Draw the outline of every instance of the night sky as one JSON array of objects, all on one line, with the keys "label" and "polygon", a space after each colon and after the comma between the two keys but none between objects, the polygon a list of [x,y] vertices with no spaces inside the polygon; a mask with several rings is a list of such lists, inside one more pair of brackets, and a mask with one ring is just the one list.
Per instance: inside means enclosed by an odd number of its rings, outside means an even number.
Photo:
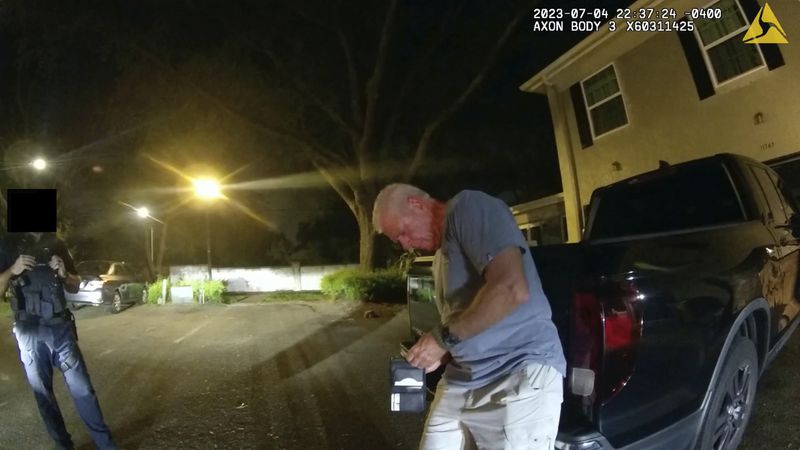
[{"label": "night sky", "polygon": [[[222,2],[214,1],[84,1],[80,9],[57,1],[5,1],[0,8],[0,182],[3,187],[58,187],[61,219],[66,224],[67,236],[79,259],[99,258],[142,259],[145,228],[122,203],[149,205],[154,217],[170,217],[170,241],[165,256],[167,263],[204,263],[205,206],[186,200],[191,194],[187,177],[202,173],[224,178],[232,203],[215,204],[209,212],[218,264],[246,265],[283,264],[291,257],[313,261],[357,257],[358,233],[353,216],[303,153],[264,131],[264,124],[299,130],[335,149],[348,146],[321,111],[298,106],[298,91],[313,90],[316,99],[347,117],[353,112],[348,72],[335,32],[337,22],[350,45],[362,97],[374,66],[387,2],[343,1],[338,13],[325,1]],[[526,16],[497,57],[480,89],[435,133],[431,151],[413,181],[443,199],[465,188],[483,189],[514,204],[561,191],[550,117],[544,97],[519,92],[519,85],[583,37],[572,33],[530,32],[532,19]],[[388,51],[376,123],[385,129],[395,109],[401,111],[391,133],[381,135],[383,152],[369,163],[380,184],[396,179],[401,154],[414,148],[425,125],[465,89],[516,12],[537,5],[614,7],[627,2],[413,1],[400,1]],[[46,174],[34,174],[26,164],[35,153],[52,161]],[[324,238],[337,241],[342,250],[321,256]],[[430,54],[427,50],[442,26],[443,38]]]}]

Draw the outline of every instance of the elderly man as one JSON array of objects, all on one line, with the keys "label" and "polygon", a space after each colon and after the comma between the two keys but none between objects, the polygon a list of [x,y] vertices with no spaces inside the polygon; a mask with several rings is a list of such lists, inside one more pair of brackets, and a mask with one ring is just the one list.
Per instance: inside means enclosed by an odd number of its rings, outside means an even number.
[{"label": "elderly man", "polygon": [[554,446],[559,421],[566,364],[557,331],[551,319],[551,311],[525,240],[505,203],[482,192],[463,190],[445,204],[431,197],[425,192],[408,184],[391,184],[382,190],[375,201],[373,223],[376,229],[408,250],[413,248],[436,252],[433,268],[437,303],[442,324],[423,336],[408,352],[407,359],[413,365],[429,372],[448,362],[429,413],[420,445],[420,449],[462,449],[476,446],[482,449],[550,449]]}]

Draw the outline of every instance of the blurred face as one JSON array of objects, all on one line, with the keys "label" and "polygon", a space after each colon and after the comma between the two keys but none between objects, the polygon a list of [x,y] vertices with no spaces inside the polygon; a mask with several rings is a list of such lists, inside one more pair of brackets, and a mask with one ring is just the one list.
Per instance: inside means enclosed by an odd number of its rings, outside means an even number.
[{"label": "blurred face", "polygon": [[433,216],[433,211],[428,202],[412,197],[409,201],[409,208],[404,212],[399,213],[387,211],[383,220],[383,233],[392,240],[400,244],[405,250],[420,249],[428,251],[437,250],[439,243],[434,229]]}]

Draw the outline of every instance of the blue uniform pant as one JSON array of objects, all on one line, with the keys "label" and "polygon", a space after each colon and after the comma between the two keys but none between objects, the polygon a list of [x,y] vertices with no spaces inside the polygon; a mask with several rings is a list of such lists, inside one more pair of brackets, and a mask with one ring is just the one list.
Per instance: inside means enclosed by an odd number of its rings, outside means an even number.
[{"label": "blue uniform pant", "polygon": [[14,331],[18,344],[21,361],[41,415],[49,433],[58,448],[73,449],[73,443],[70,435],[66,429],[60,409],[53,392],[53,367],[58,368],[63,374],[65,382],[80,416],[88,428],[97,447],[101,449],[116,449],[109,430],[102,416],[101,410],[84,361],[77,343],[77,337],[70,320],[51,325],[43,325],[17,321],[14,325]]}]

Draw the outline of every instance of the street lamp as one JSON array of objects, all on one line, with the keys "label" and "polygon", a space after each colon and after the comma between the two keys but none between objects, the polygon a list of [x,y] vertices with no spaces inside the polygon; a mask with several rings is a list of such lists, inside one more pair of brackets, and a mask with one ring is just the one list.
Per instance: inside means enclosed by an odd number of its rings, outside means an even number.
[{"label": "street lamp", "polygon": [[119,202],[136,211],[137,216],[143,219],[151,219],[148,223],[149,231],[149,241],[150,271],[151,275],[155,275],[154,256],[154,229],[152,221],[154,221],[166,226],[165,222],[151,215],[149,209],[143,206],[141,207],[135,207],[129,204],[123,202]]},{"label": "street lamp", "polygon": [[43,171],[47,166],[47,161],[42,158],[37,158],[30,163],[32,167],[38,171]]},{"label": "street lamp", "polygon": [[[153,223],[149,223],[149,246],[150,266],[152,271],[154,264],[154,230],[152,224]],[[144,207],[136,207],[136,212],[139,217],[143,219],[151,218],[157,220],[151,216],[148,208]]]},{"label": "street lamp", "polygon": [[[219,182],[211,178],[202,178],[193,180],[194,188],[196,195],[201,199],[210,201],[222,197],[222,195]],[[212,280],[211,236],[209,211],[207,207],[205,211],[206,219],[206,233],[207,261],[208,279]]]}]

